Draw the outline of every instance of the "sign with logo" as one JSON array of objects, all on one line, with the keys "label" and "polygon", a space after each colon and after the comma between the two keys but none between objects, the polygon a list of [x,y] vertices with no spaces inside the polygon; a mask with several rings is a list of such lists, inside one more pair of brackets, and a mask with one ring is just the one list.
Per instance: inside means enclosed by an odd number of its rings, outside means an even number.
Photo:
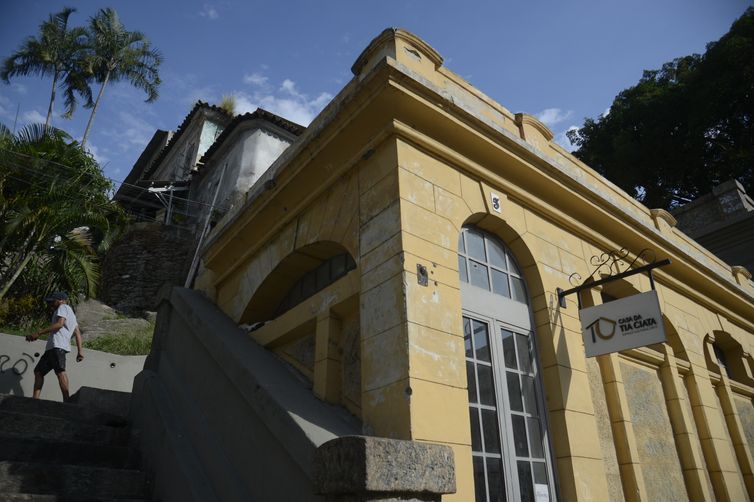
[{"label": "sign with logo", "polygon": [[656,291],[650,291],[596,306],[583,309],[579,311],[586,356],[590,357],[649,345],[664,342],[666,337],[657,295]]}]

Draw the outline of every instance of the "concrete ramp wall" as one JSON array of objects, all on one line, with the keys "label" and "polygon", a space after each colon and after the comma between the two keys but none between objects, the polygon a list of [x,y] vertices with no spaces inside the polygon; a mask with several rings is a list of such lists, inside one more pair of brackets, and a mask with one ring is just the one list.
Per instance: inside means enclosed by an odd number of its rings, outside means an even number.
[{"label": "concrete ramp wall", "polygon": [[139,434],[146,467],[155,474],[155,497],[166,501],[177,500],[323,500],[313,494],[312,464],[317,446],[337,437],[361,433],[358,421],[342,409],[325,403],[314,397],[307,383],[277,358],[254,342],[214,305],[197,292],[175,287],[159,307],[154,343],[143,370],[134,381],[131,416]]},{"label": "concrete ramp wall", "polygon": [[[89,387],[119,391],[131,392],[134,376],[138,374],[144,364],[146,356],[123,356],[84,348],[85,359],[81,362],[76,362],[76,345],[72,342],[72,351],[67,355],[66,370],[70,384],[70,393],[74,394],[82,387]],[[31,397],[34,383],[34,369],[45,349],[46,341],[27,342],[23,337],[4,334],[0,334],[0,394]],[[54,372],[50,372],[46,377],[41,395],[42,399],[62,401],[62,395]]]}]

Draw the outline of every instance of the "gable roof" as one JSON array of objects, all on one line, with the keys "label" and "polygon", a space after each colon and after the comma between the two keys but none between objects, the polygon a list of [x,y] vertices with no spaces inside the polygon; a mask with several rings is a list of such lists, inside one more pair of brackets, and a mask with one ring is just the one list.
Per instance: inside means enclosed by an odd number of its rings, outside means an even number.
[{"label": "gable roof", "polygon": [[258,119],[265,120],[296,136],[300,135],[307,128],[261,108],[257,108],[254,112],[238,115],[229,123],[202,157],[200,161],[202,164],[206,164],[216,152],[220,149],[224,142],[233,132],[239,125],[245,122]]},{"label": "gable roof", "polygon": [[195,116],[201,112],[206,111],[215,112],[221,115],[226,121],[230,121],[232,117],[225,110],[218,106],[209,104],[202,101],[197,101],[193,108],[184,119],[175,132],[167,145],[162,150],[146,170],[145,168],[143,179],[150,177],[172,149],[177,143]]},{"label": "gable roof", "polygon": [[169,142],[171,132],[157,129],[153,136],[122,183],[114,196],[114,200],[118,200],[126,203],[139,199],[144,191],[136,186],[137,181],[142,177],[142,173],[151,165],[149,161]]}]

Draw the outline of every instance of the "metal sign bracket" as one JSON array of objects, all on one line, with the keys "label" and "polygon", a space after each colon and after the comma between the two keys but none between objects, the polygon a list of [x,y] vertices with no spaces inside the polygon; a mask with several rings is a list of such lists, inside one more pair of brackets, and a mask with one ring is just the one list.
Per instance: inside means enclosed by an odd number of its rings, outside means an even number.
[{"label": "metal sign bracket", "polygon": [[[596,287],[606,283],[643,273],[648,273],[651,289],[655,289],[654,277],[652,271],[656,268],[668,265],[672,263],[670,259],[656,260],[654,252],[648,249],[642,249],[630,263],[628,261],[629,253],[625,248],[598,255],[592,256],[590,262],[595,268],[586,280],[568,290],[557,288],[558,302],[560,308],[566,309],[565,297],[571,294],[577,293],[578,308],[581,309],[580,291]],[[581,274],[575,273],[568,278],[571,283],[581,281]],[[636,264],[640,262],[649,262],[645,265],[634,268]],[[594,281],[594,276],[599,273],[602,278]]]}]

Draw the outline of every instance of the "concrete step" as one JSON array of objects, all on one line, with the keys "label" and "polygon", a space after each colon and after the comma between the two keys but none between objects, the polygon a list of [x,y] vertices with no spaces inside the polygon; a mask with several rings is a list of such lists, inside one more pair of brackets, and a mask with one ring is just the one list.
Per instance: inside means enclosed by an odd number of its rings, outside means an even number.
[{"label": "concrete step", "polygon": [[0,465],[0,493],[51,495],[57,495],[57,500],[75,498],[90,500],[111,500],[115,498],[144,498],[148,493],[146,476],[137,470],[103,468],[75,465],[63,465],[23,462],[14,462],[2,461]]},{"label": "concrete step", "polygon": [[37,462],[54,464],[85,465],[100,467],[119,468],[138,468],[140,463],[138,452],[127,447],[79,442],[73,442],[6,436],[0,431],[0,461]]},{"label": "concrete step", "polygon": [[129,438],[129,429],[122,427],[111,427],[103,425],[72,421],[63,418],[25,413],[20,413],[0,410],[0,423],[2,427],[0,431],[4,436],[10,437],[69,442],[75,442],[119,446],[127,446]]},{"label": "concrete step", "polygon": [[[0,494],[0,501],[5,502],[101,502],[102,498],[82,497],[59,496],[52,494],[13,493]],[[139,502],[151,500],[147,498],[131,498],[109,497],[107,502]]]},{"label": "concrete step", "polygon": [[36,400],[32,398],[0,394],[0,411],[5,411],[31,414],[64,419],[74,422],[80,422],[118,427],[128,426],[126,420],[120,416],[95,410],[91,408],[70,403],[64,403],[46,400]]}]

